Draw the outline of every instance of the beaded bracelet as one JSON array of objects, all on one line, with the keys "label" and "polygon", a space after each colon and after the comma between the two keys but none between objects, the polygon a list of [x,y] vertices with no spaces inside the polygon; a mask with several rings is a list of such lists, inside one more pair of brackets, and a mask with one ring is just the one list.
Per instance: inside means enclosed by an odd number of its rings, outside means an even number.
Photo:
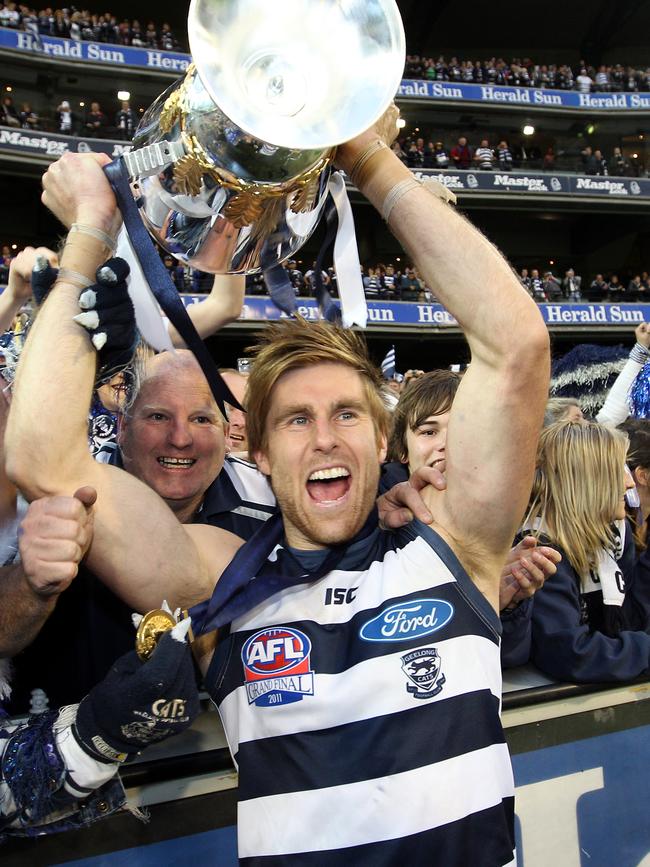
[{"label": "beaded bracelet", "polygon": [[640,364],[645,364],[650,358],[650,350],[638,342],[636,342],[635,345],[630,352],[629,358]]}]

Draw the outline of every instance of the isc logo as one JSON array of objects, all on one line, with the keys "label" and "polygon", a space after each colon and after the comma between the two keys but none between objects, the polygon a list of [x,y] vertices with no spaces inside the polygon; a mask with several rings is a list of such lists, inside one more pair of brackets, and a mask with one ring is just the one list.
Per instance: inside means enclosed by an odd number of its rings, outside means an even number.
[{"label": "isc logo", "polygon": [[308,658],[311,648],[311,643],[308,637],[299,631],[287,628],[265,630],[252,636],[247,640],[242,649],[242,657],[245,667],[249,672],[264,676],[275,675],[295,668]]},{"label": "isc logo", "polygon": [[325,605],[336,605],[349,604],[355,600],[357,587],[352,588],[327,588],[325,595]]}]

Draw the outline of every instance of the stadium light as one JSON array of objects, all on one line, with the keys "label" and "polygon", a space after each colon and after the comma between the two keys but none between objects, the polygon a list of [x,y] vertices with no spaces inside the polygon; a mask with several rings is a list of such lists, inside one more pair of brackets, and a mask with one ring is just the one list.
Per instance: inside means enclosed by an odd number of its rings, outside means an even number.
[{"label": "stadium light", "polygon": [[399,117],[396,122],[396,127],[399,129],[403,129],[406,125],[406,121],[403,117]]},{"label": "stadium light", "polygon": [[535,127],[533,125],[529,124],[525,124],[522,129],[522,133],[526,136],[530,136],[534,135],[535,131]]},{"label": "stadium light", "polygon": [[126,101],[130,100],[130,96],[131,96],[130,92],[125,90],[121,90],[117,92],[117,96],[118,100],[122,101]]}]

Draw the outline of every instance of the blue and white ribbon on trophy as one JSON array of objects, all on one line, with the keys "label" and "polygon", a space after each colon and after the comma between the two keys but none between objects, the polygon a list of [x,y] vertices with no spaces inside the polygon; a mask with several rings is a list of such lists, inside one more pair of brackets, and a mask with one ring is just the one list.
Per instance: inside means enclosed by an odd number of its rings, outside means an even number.
[{"label": "blue and white ribbon on trophy", "polygon": [[118,240],[116,255],[126,260],[130,268],[129,293],[134,305],[137,325],[144,339],[156,350],[174,350],[161,314],[161,309],[184,340],[185,344],[194,354],[202,369],[221,412],[225,415],[225,403],[243,409],[223,380],[206,346],[198,334],[158,253],[138,212],[138,207],[131,192],[129,170],[122,156],[105,167],[105,172],[114,191],[124,224]]}]

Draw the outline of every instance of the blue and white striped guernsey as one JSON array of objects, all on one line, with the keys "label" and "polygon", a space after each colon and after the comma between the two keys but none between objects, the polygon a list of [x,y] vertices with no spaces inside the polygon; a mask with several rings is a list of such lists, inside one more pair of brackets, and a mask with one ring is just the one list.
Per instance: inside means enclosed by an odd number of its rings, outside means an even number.
[{"label": "blue and white striped guernsey", "polygon": [[[500,721],[501,679],[498,618],[447,545],[433,530],[416,521],[396,532],[375,530],[351,543],[334,570],[315,580],[292,584],[233,622],[230,634],[219,646],[205,680],[219,710],[239,776],[238,837],[240,862],[245,865],[389,865],[451,867],[492,867],[514,863],[514,787],[509,756]],[[263,569],[298,576],[306,571],[288,550],[277,548]]]}]

